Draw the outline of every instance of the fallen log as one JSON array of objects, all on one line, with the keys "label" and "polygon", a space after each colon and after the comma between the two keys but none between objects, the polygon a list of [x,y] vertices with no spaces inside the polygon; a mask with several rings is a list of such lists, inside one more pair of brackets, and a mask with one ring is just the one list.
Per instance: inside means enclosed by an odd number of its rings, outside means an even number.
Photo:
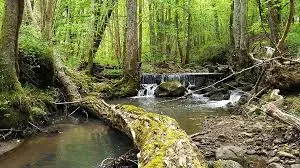
[{"label": "fallen log", "polygon": [[179,126],[176,120],[166,116],[147,112],[144,109],[129,105],[121,106],[113,106],[109,105],[104,101],[95,96],[88,96],[82,98],[78,91],[76,86],[65,72],[66,69],[61,62],[58,54],[54,54],[55,66],[57,77],[64,88],[71,102],[75,102],[74,106],[79,106],[90,114],[105,120],[113,127],[123,132],[133,139],[134,142],[140,152],[138,155],[138,163],[139,167],[152,168],[197,168],[206,167],[201,154],[193,143],[191,139]]},{"label": "fallen log", "polygon": [[284,98],[279,94],[280,90],[279,89],[274,89],[271,93],[270,95],[270,99],[274,101],[267,103],[264,107],[266,114],[267,114],[275,119],[276,119],[286,124],[290,125],[296,129],[300,131],[300,119],[292,115],[286,113],[280,110],[279,107],[283,104]]},{"label": "fallen log", "polygon": [[300,119],[296,117],[286,113],[280,110],[276,105],[272,103],[268,103],[266,106],[266,113],[270,116],[284,123],[292,126],[299,131],[300,131]]}]

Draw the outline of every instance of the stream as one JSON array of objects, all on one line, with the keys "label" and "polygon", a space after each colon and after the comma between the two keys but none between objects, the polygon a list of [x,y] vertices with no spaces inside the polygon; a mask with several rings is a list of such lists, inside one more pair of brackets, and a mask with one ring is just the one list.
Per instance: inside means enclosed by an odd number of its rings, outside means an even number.
[{"label": "stream", "polygon": [[[27,140],[15,151],[0,157],[0,168],[90,168],[95,168],[105,159],[118,157],[134,148],[131,139],[117,131],[110,128],[104,124],[98,121],[91,121],[81,124],[76,124],[69,122],[54,125],[62,131],[57,135],[46,135],[34,137]],[[208,80],[206,74],[197,77],[195,74],[189,75],[176,75],[165,76],[149,75],[143,77],[143,83],[137,97],[132,97],[107,101],[111,104],[121,104],[134,105],[145,108],[148,111],[170,116],[176,119],[181,127],[189,134],[192,134],[200,131],[203,122],[207,116],[212,116],[229,115],[224,108],[229,104],[235,104],[241,97],[240,91],[231,91],[229,100],[212,101],[200,94],[193,94],[185,99],[174,101],[169,101],[173,98],[158,98],[154,96],[154,92],[158,84],[166,80],[179,80],[186,84],[188,91],[190,87],[199,87],[199,81],[203,83]]]},{"label": "stream", "polygon": [[76,124],[69,123],[56,125],[62,132],[57,135],[40,136],[27,140],[15,151],[0,158],[0,168],[94,168],[101,163],[102,160],[109,158],[118,157],[132,149],[133,145],[130,139],[126,136],[97,121],[89,121],[88,123]]}]

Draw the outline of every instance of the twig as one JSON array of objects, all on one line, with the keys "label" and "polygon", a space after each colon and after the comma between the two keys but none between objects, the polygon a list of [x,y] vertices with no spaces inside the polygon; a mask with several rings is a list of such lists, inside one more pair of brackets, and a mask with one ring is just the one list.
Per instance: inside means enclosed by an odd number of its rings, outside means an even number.
[{"label": "twig", "polygon": [[42,129],[32,123],[28,121],[29,124],[40,131],[40,132],[44,132]]},{"label": "twig", "polygon": [[73,112],[68,115],[69,117],[75,113],[80,107],[77,107]]},{"label": "twig", "polygon": [[77,100],[79,101],[67,102],[53,102],[53,104],[58,105],[63,105],[70,104],[74,104],[83,102],[83,100]]}]

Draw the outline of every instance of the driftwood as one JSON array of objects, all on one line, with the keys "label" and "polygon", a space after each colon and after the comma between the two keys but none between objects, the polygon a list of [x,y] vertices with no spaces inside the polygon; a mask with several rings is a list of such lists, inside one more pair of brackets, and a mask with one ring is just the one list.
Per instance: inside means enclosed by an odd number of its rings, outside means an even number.
[{"label": "driftwood", "polygon": [[300,119],[292,115],[286,113],[282,111],[277,107],[283,104],[283,98],[280,94],[279,96],[279,91],[280,90],[276,89],[272,91],[270,98],[274,100],[274,101],[271,102],[266,104],[265,106],[265,110],[268,115],[282,122],[292,126],[296,129],[300,131]]},{"label": "driftwood", "polygon": [[139,167],[160,168],[198,168],[205,167],[202,156],[195,145],[192,142],[191,138],[181,129],[176,121],[169,117],[144,111],[144,109],[133,106],[113,106],[109,105],[97,97],[93,96],[81,97],[76,86],[68,76],[66,75],[64,66],[61,63],[57,53],[55,55],[55,66],[57,77],[69,97],[69,102],[74,102],[74,106],[79,106],[91,115],[92,115],[105,120],[113,127],[125,133],[132,138],[140,152],[138,155],[138,163]]}]

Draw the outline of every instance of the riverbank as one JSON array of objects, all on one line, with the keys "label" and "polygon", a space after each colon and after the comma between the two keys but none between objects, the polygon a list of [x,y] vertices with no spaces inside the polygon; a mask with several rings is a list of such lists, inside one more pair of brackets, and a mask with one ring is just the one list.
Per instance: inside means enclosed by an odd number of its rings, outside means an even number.
[{"label": "riverbank", "polygon": [[192,138],[198,148],[204,152],[205,161],[212,162],[220,159],[225,160],[232,160],[238,162],[245,167],[252,167],[257,168],[272,167],[281,168],[279,167],[294,168],[298,168],[300,165],[300,138],[299,134],[289,126],[278,122],[267,116],[248,118],[241,116],[216,116],[212,117],[207,117],[203,123],[200,132],[192,135]]}]

